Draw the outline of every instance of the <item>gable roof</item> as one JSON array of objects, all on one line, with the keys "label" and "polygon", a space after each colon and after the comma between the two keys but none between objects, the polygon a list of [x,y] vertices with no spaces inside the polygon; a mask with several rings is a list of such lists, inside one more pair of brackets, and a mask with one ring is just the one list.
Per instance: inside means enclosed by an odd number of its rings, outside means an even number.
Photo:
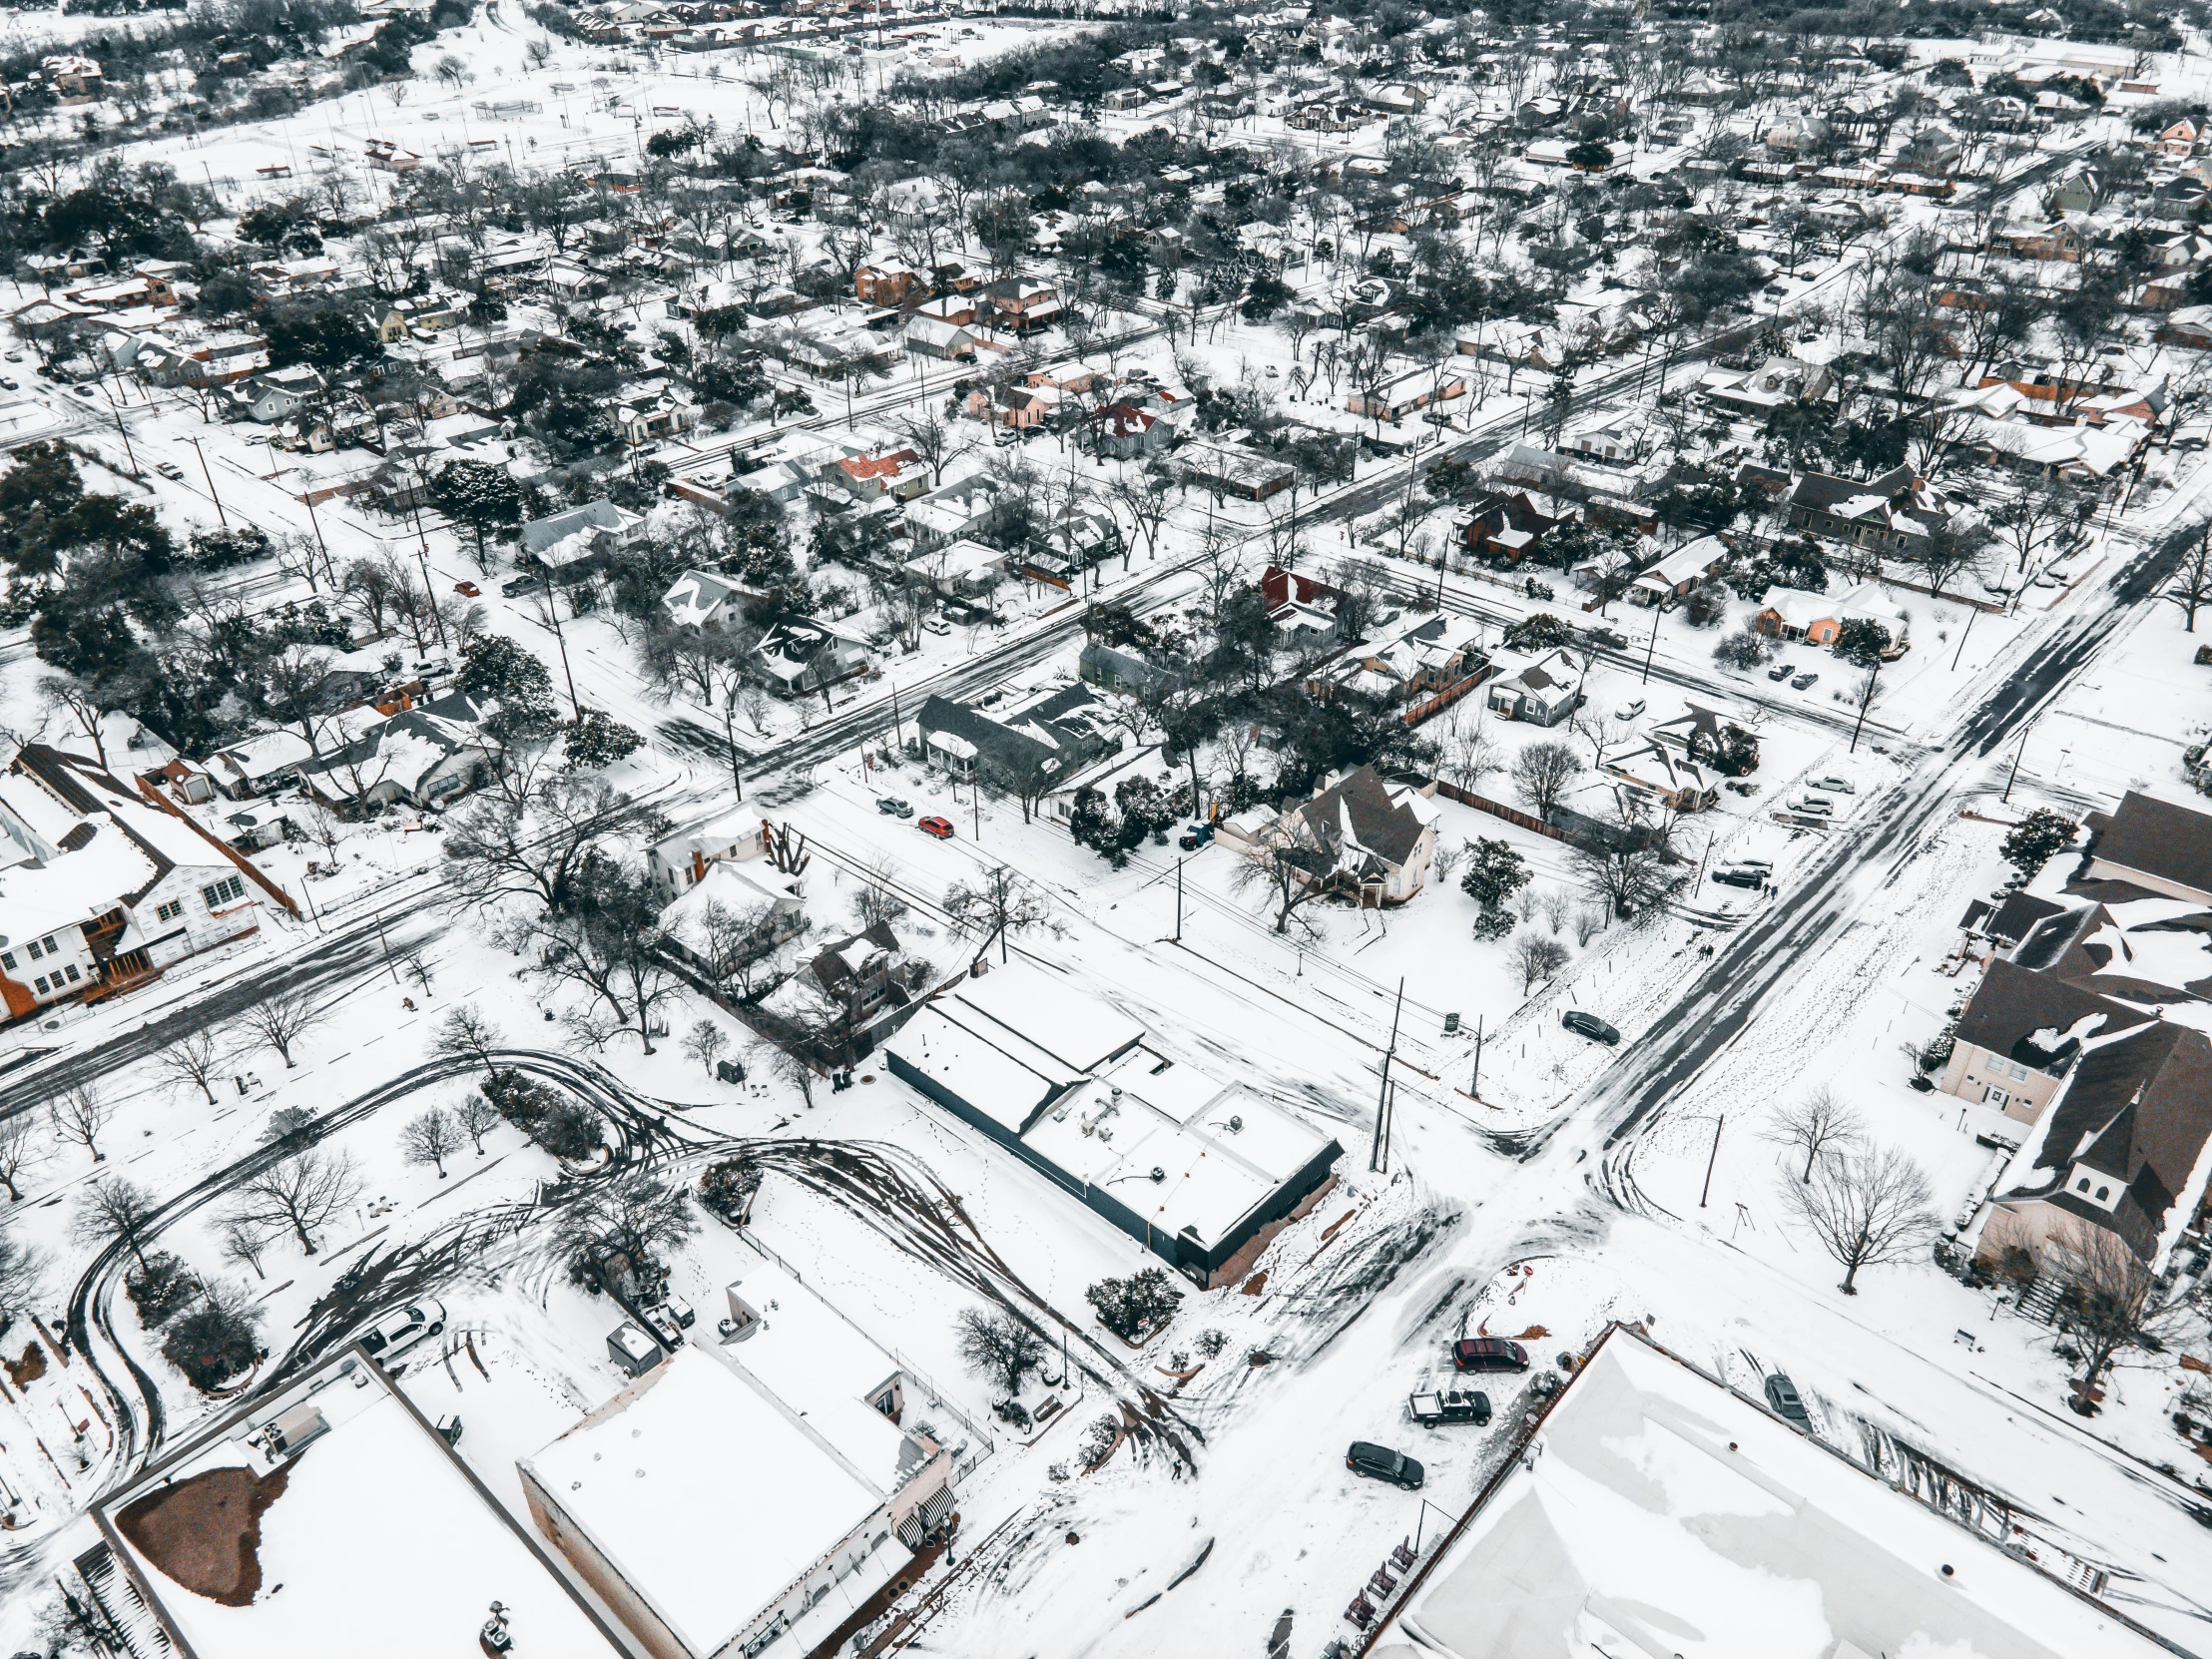
[{"label": "gable roof", "polygon": [[2092,848],[2097,859],[2206,891],[2212,891],[2212,814],[2129,791]]},{"label": "gable roof", "polygon": [[1434,819],[1433,807],[1424,813],[1415,803],[1427,804],[1410,789],[1394,796],[1371,766],[1362,767],[1296,810],[1316,848],[1328,857],[1330,869],[1362,873],[1371,858],[1387,870],[1402,867],[1413,855],[1423,831]]},{"label": "gable roof", "polygon": [[2078,1055],[2086,1037],[2108,1035],[2151,1020],[2150,1014],[2070,983],[2054,974],[2036,972],[2002,957],[1991,962],[1956,1025],[1957,1039],[2049,1073],[2059,1070]]}]

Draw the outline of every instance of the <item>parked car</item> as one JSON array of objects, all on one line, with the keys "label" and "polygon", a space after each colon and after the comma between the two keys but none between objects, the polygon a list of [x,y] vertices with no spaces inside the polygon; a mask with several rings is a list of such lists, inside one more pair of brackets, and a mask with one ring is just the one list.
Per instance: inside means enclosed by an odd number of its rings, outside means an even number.
[{"label": "parked car", "polygon": [[1471,1422],[1479,1426],[1490,1422],[1492,1411],[1488,1397],[1479,1390],[1453,1390],[1416,1392],[1409,1396],[1408,1408],[1413,1420],[1424,1425],[1460,1422]]},{"label": "parked car", "polygon": [[1530,1362],[1527,1352],[1519,1343],[1499,1338],[1466,1338],[1455,1341],[1451,1346],[1450,1355],[1454,1369],[1460,1372],[1495,1372],[1518,1373],[1527,1371]]},{"label": "parked car", "polygon": [[502,596],[513,597],[532,591],[541,585],[542,577],[535,572],[520,575],[507,579],[501,586]]},{"label": "parked car", "polygon": [[1808,795],[1787,804],[1787,810],[1802,816],[1824,818],[1833,817],[1834,804],[1822,797]]},{"label": "parked car", "polygon": [[1759,888],[1764,884],[1765,876],[1760,872],[1741,868],[1723,867],[1712,870],[1710,878],[1716,883],[1744,888]]},{"label": "parked car", "polygon": [[0,386],[8,390],[19,389],[19,382],[12,376],[0,377]]},{"label": "parked car", "polygon": [[471,581],[463,580],[454,583],[454,592],[463,596],[472,598],[481,596],[481,589],[477,584]]},{"label": "parked car", "polygon": [[1615,712],[1615,719],[1624,722],[1632,721],[1639,718],[1645,713],[1647,705],[1644,699],[1636,698],[1621,705]]},{"label": "parked car", "polygon": [[1808,788],[1840,794],[1851,795],[1856,793],[1854,784],[1848,780],[1833,774],[1809,781]]},{"label": "parked car", "polygon": [[1594,1015],[1581,1010],[1570,1009],[1562,1013],[1562,1024],[1566,1029],[1610,1046],[1619,1042],[1619,1034],[1616,1028]]},{"label": "parked car", "polygon": [[954,837],[954,828],[948,820],[940,816],[931,815],[917,820],[917,828],[926,833],[941,840],[947,840]]},{"label": "parked car", "polygon": [[440,1334],[444,1327],[445,1310],[438,1301],[427,1299],[383,1316],[361,1335],[359,1342],[364,1351],[380,1365],[387,1365],[422,1342]]},{"label": "parked car", "polygon": [[89,386],[80,384],[72,388],[75,395],[89,399],[95,395],[93,388]]},{"label": "parked car", "polygon": [[1794,689],[1805,690],[1810,688],[1817,683],[1819,676],[1817,672],[1808,671],[1794,677],[1790,682]]},{"label": "parked car", "polygon": [[1423,1484],[1424,1472],[1421,1464],[1392,1449],[1369,1442],[1354,1441],[1350,1446],[1346,1458],[1347,1467],[1364,1476],[1386,1481],[1408,1489],[1417,1489]]},{"label": "parked car", "polygon": [[920,622],[921,629],[935,636],[948,636],[952,631],[949,623],[940,615],[931,614],[923,617]]},{"label": "parked car", "polygon": [[1585,638],[1590,644],[1618,650],[1626,649],[1629,643],[1628,637],[1611,628],[1593,627],[1585,630]]},{"label": "parked car", "polygon": [[886,795],[877,798],[876,807],[879,814],[901,818],[911,817],[913,811],[909,803],[902,798]]},{"label": "parked car", "polygon": [[1769,1405],[1775,1413],[1793,1426],[1809,1433],[1811,1429],[1811,1419],[1802,1399],[1789,1377],[1779,1373],[1768,1376],[1763,1384]]},{"label": "parked car", "polygon": [[[159,475],[174,481],[181,481],[185,476],[183,469],[171,460],[156,463],[155,469]],[[13,381],[5,382],[12,387]]]}]

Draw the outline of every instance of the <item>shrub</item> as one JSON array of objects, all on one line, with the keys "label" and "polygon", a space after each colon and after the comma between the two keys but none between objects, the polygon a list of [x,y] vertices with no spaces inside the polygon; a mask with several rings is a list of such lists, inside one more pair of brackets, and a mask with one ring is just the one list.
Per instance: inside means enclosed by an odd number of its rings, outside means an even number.
[{"label": "shrub", "polygon": [[2000,846],[2000,855],[2018,871],[2023,879],[2031,878],[2050,857],[2070,844],[2079,828],[2077,823],[2052,810],[2039,808],[2030,812],[2007,834]]},{"label": "shrub", "polygon": [[253,1366],[260,1356],[256,1312],[212,1297],[173,1324],[162,1347],[164,1355],[196,1388],[209,1392]]},{"label": "shrub", "polygon": [[1725,586],[1717,582],[1709,581],[1692,590],[1683,600],[1681,608],[1684,620],[1693,628],[1702,629],[1717,626],[1725,617],[1728,605],[1728,595]]},{"label": "shrub", "polygon": [[1121,1427],[1113,1415],[1100,1415],[1088,1426],[1079,1445],[1079,1454],[1086,1465],[1095,1466],[1103,1460],[1115,1446]]},{"label": "shrub", "polygon": [[1758,667],[1768,659],[1772,649],[1769,641],[1763,636],[1747,628],[1737,633],[1723,638],[1714,649],[1714,660],[1722,666],[1746,670]]},{"label": "shrub", "polygon": [[149,1329],[160,1327],[190,1305],[201,1293],[199,1282],[176,1255],[164,1252],[151,1255],[143,1268],[134,1268],[125,1278],[125,1291],[137,1309],[142,1323]]},{"label": "shrub", "polygon": [[1210,1360],[1217,1358],[1227,1346],[1227,1336],[1215,1329],[1209,1328],[1199,1332],[1193,1340],[1193,1346],[1203,1358]]},{"label": "shrub", "polygon": [[555,1104],[556,1098],[551,1090],[512,1069],[495,1069],[488,1073],[479,1089],[503,1118],[526,1131]]},{"label": "shrub", "polygon": [[701,1205],[730,1225],[739,1226],[761,1184],[762,1172],[757,1162],[750,1157],[740,1156],[721,1160],[709,1166],[699,1184],[698,1194]]},{"label": "shrub", "polygon": [[1172,1287],[1165,1269],[1152,1268],[1141,1271],[1126,1280],[1106,1279],[1088,1288],[1086,1295],[1102,1324],[1124,1340],[1134,1342],[1166,1322],[1183,1299]]},{"label": "shrub", "polygon": [[588,1158],[601,1146],[604,1136],[604,1126],[600,1115],[591,1107],[573,1099],[559,1098],[528,1128],[528,1133],[543,1149],[559,1158],[577,1160]]}]

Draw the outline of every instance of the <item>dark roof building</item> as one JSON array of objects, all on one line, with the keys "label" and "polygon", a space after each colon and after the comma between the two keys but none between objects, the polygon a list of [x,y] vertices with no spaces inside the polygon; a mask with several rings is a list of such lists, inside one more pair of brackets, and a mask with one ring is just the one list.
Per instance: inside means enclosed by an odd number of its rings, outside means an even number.
[{"label": "dark roof building", "polygon": [[1120,748],[1120,739],[1105,728],[1102,705],[1089,686],[1080,683],[1048,690],[1006,709],[986,710],[931,695],[916,716],[920,758],[927,764],[963,776],[979,775],[1032,799],[1088,762]]},{"label": "dark roof building", "polygon": [[2212,814],[2129,791],[2091,845],[2087,874],[2090,878],[2123,881],[2151,893],[2212,903]]}]

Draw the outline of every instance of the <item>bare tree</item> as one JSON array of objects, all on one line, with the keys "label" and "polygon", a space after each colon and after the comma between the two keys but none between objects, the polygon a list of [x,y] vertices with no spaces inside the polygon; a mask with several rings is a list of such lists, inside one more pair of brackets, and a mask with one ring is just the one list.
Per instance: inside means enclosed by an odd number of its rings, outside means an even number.
[{"label": "bare tree", "polygon": [[854,867],[858,883],[851,901],[853,913],[863,929],[877,924],[895,921],[908,911],[907,901],[895,891],[898,869],[887,856],[879,855]]},{"label": "bare tree", "polygon": [[1826,1087],[1818,1087],[1796,1103],[1786,1106],[1762,1133],[1767,1140],[1806,1154],[1801,1182],[1810,1183],[1818,1159],[1864,1143],[1864,1126],[1858,1114]]},{"label": "bare tree", "polygon": [[940,907],[957,935],[980,937],[985,951],[994,938],[1001,945],[1002,961],[1008,959],[1008,937],[1013,934],[1045,923],[1051,910],[1043,891],[1005,865],[990,866],[975,882],[956,882],[948,889]]},{"label": "bare tree", "polygon": [[2128,1353],[2163,1354],[2192,1318],[2187,1305],[2178,1298],[2159,1305],[2155,1279],[2149,1267],[2118,1234],[2078,1218],[2067,1218],[2044,1246],[2045,1262],[2068,1282],[2059,1305],[2059,1317],[2081,1355],[2083,1370],[2077,1385],[2082,1391],[2094,1386],[2099,1377]]},{"label": "bare tree", "polygon": [[1515,758],[1508,772],[1516,791],[1539,819],[1547,819],[1560,802],[1573,780],[1585,770],[1583,763],[1565,743],[1547,740],[1528,745]]},{"label": "bare tree", "polygon": [[358,1197],[362,1186],[350,1155],[306,1148],[262,1169],[237,1187],[229,1220],[276,1230],[290,1230],[310,1257],[316,1249],[313,1235]]},{"label": "bare tree", "polygon": [[730,1048],[731,1040],[726,1030],[712,1020],[702,1019],[692,1026],[683,1041],[682,1048],[687,1057],[699,1061],[711,1077],[714,1072],[716,1060]]},{"label": "bare tree", "polygon": [[554,1212],[551,1238],[563,1259],[576,1259],[594,1247],[611,1246],[639,1267],[658,1261],[663,1252],[677,1250],[697,1233],[699,1224],[688,1188],[667,1183],[640,1169],[577,1187],[575,1195]]},{"label": "bare tree", "polygon": [[6,1233],[0,1233],[0,1315],[11,1317],[30,1308],[39,1295],[46,1265],[46,1255]]},{"label": "bare tree", "polygon": [[326,1011],[317,1005],[309,993],[295,990],[277,993],[250,1007],[245,1014],[246,1022],[268,1047],[277,1052],[288,1070],[295,1065],[292,1050],[301,1037],[326,1021]]},{"label": "bare tree", "polygon": [[1569,953],[1565,945],[1556,938],[1532,932],[1524,932],[1516,938],[1511,954],[1512,963],[1523,975],[1523,992],[1524,998],[1537,980],[1550,978],[1569,960]]},{"label": "bare tree", "polygon": [[488,1072],[496,1068],[496,1054],[503,1041],[502,1034],[495,1023],[470,1003],[450,1009],[440,1022],[429,1044],[432,1053],[465,1060]]},{"label": "bare tree", "polygon": [[190,1085],[199,1088],[209,1105],[216,1103],[211,1081],[227,1060],[226,1050],[213,1029],[205,1027],[182,1035],[158,1051],[152,1058],[154,1068],[178,1086]]},{"label": "bare tree", "polygon": [[1920,1253],[1938,1228],[1926,1175],[1912,1159],[1895,1148],[1856,1150],[1815,1162],[1811,1180],[1784,1187],[1785,1204],[1847,1272],[1840,1289],[1847,1295],[1856,1295],[1856,1274],[1864,1267],[1905,1261]]},{"label": "bare tree", "polygon": [[118,1176],[96,1178],[80,1195],[71,1222],[71,1235],[81,1243],[101,1248],[119,1243],[130,1251],[142,1269],[148,1264],[144,1251],[145,1236],[153,1223],[156,1207],[148,1190]]},{"label": "bare tree", "polygon": [[19,1180],[27,1168],[43,1160],[44,1151],[37,1138],[36,1121],[28,1111],[20,1111],[0,1120],[0,1186],[4,1186],[11,1202],[21,1202]]},{"label": "bare tree", "polygon": [[110,1111],[89,1088],[80,1085],[68,1088],[48,1105],[48,1121],[59,1141],[84,1146],[96,1163],[105,1161],[105,1156],[96,1145],[97,1137],[105,1128],[111,1115]]},{"label": "bare tree", "polygon": [[219,1256],[230,1265],[251,1267],[259,1279],[267,1279],[262,1260],[274,1238],[267,1229],[234,1219],[225,1223],[219,1241]]},{"label": "bare tree", "polygon": [[1570,851],[1570,861],[1589,893],[1603,900],[1611,917],[1640,922],[1652,920],[1662,913],[1664,901],[1684,884],[1688,875],[1670,864],[1665,853],[1655,846],[1617,845],[1603,846],[1577,846]]},{"label": "bare tree", "polygon": [[2185,615],[2185,632],[2193,633],[2198,610],[2212,601],[2212,515],[2195,519],[2168,538],[2165,550],[2178,556],[2174,574],[2160,591],[2160,596],[2180,607]]},{"label": "bare tree", "polygon": [[66,674],[50,674],[42,677],[37,686],[41,697],[50,710],[67,716],[91,745],[101,769],[107,767],[102,728],[103,711],[100,700],[91,688]]},{"label": "bare tree", "polygon": [[813,1089],[817,1079],[813,1065],[803,1054],[795,1049],[780,1046],[775,1051],[772,1063],[774,1071],[778,1078],[793,1085],[801,1093],[804,1105],[811,1109],[813,1105]]},{"label": "bare tree", "polygon": [[1010,1311],[987,1312],[971,1308],[959,1311],[954,1320],[957,1351],[964,1365],[996,1384],[1008,1397],[1019,1393],[1023,1379],[1040,1368],[1050,1350],[1033,1327]]},{"label": "bare tree", "polygon": [[1303,932],[1312,932],[1310,922],[1298,913],[1303,906],[1321,897],[1329,888],[1309,870],[1307,848],[1284,835],[1266,835],[1242,849],[1232,872],[1232,883],[1241,890],[1256,890],[1266,894],[1275,911],[1273,931],[1286,935],[1295,921]]},{"label": "bare tree", "polygon": [[444,1160],[459,1150],[464,1135],[445,1108],[432,1106],[403,1125],[399,1143],[403,1161],[412,1165],[432,1164],[441,1180],[445,1178]]}]

